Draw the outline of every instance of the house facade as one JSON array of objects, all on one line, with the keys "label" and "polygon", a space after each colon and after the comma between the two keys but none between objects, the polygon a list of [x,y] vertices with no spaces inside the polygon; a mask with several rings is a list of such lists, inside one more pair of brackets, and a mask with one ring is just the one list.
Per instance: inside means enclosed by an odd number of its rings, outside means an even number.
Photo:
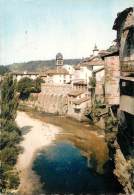
[{"label": "house facade", "polygon": [[31,79],[35,80],[39,77],[39,73],[35,72],[29,72],[25,71],[23,72],[13,72],[12,74],[14,79],[18,80],[17,81],[21,80],[21,79],[26,77]]},{"label": "house facade", "polygon": [[110,54],[103,55],[102,59],[103,58],[105,62],[105,74],[104,85],[105,103],[110,106],[113,105],[119,105],[120,93],[119,85],[120,75],[120,70],[119,55],[119,51],[117,50],[114,51],[109,53]]}]

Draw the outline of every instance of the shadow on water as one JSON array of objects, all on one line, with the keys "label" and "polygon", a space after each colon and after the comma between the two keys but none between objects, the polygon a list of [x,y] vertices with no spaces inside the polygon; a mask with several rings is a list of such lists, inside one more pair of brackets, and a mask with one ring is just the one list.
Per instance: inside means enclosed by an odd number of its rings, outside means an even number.
[{"label": "shadow on water", "polygon": [[117,192],[117,191],[116,187],[112,189],[111,179],[110,181],[108,177],[107,179],[104,174],[99,174],[95,171],[94,166],[94,162],[92,158],[87,160],[87,158],[81,155],[81,153],[79,149],[69,142],[67,141],[61,141],[53,145],[52,145],[44,150],[38,154],[33,164],[33,169],[40,178],[40,180],[43,185],[43,193],[48,194],[57,194],[55,193],[62,194],[70,193],[75,194],[95,194],[108,193],[112,193],[112,194]]},{"label": "shadow on water", "polygon": [[33,126],[25,126],[20,129],[22,134],[22,135],[26,135],[30,130],[31,132],[31,130]]}]

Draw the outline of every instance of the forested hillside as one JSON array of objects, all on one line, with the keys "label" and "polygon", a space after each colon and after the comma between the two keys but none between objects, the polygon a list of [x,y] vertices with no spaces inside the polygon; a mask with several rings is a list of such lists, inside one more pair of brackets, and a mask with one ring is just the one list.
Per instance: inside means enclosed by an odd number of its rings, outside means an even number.
[{"label": "forested hillside", "polygon": [[[9,65],[8,64],[8,68],[12,71],[37,71],[44,70],[48,68],[54,67],[56,63],[55,60],[48,60],[44,61],[33,61],[21,63],[16,63]],[[81,59],[65,59],[64,62],[64,64],[67,64],[74,65],[79,63]]]}]

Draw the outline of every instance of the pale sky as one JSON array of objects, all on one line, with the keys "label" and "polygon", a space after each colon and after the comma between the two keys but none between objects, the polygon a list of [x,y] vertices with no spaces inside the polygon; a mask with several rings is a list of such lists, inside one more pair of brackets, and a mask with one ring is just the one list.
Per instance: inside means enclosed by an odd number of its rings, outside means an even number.
[{"label": "pale sky", "polygon": [[99,49],[106,49],[110,46],[112,42],[116,37],[116,32],[112,30],[112,27],[117,14],[117,12],[123,11],[126,7],[134,6],[134,0],[0,0],[0,64],[8,64],[16,62],[25,62],[33,60],[41,60],[54,59],[57,52],[61,52],[65,58],[79,58],[86,57],[90,55],[95,44],[96,43]]}]

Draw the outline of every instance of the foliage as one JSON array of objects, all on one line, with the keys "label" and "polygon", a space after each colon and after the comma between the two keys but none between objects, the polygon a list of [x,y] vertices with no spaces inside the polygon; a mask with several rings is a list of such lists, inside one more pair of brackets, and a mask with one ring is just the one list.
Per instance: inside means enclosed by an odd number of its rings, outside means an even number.
[{"label": "foliage", "polygon": [[95,76],[93,76],[89,78],[89,83],[91,86],[91,87],[95,88],[96,86],[96,80]]},{"label": "foliage", "polygon": [[2,84],[1,95],[1,119],[2,117],[5,121],[10,120],[15,120],[17,107],[18,105],[17,97],[16,92],[16,81],[13,81],[13,79],[12,75],[8,75],[10,76],[7,76],[4,80]]},{"label": "foliage", "polygon": [[20,151],[19,143],[21,139],[21,133],[15,122],[16,113],[18,105],[18,100],[16,88],[16,81],[13,80],[13,76],[11,75],[7,75],[2,83],[1,96],[1,112],[0,116],[1,128],[0,140],[1,138],[0,147],[1,148],[0,157],[1,166],[0,168],[1,184],[0,189],[2,193],[5,192],[10,191],[10,189],[13,189],[17,187],[19,183],[18,174],[14,167],[15,164],[17,160],[17,157]]},{"label": "foliage", "polygon": [[4,74],[9,72],[9,68],[6,66],[4,66],[0,65],[0,75],[4,75]]},{"label": "foliage", "polygon": [[21,79],[18,83],[17,89],[20,94],[19,98],[23,100],[28,99],[28,98],[31,92],[32,93],[39,93],[41,89],[41,80],[42,79],[38,78],[35,80],[33,80],[27,77],[25,77]]}]

